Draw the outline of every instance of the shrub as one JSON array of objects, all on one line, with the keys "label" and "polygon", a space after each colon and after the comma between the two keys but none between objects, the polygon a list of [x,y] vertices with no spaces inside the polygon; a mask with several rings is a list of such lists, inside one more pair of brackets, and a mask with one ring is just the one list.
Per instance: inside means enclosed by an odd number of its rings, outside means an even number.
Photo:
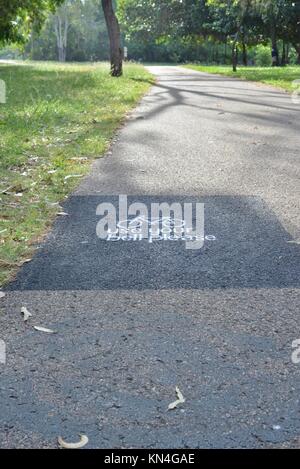
[{"label": "shrub", "polygon": [[254,59],[255,63],[255,65],[260,66],[267,66],[265,67],[271,66],[272,63],[271,56],[270,46],[258,45],[256,48]]}]

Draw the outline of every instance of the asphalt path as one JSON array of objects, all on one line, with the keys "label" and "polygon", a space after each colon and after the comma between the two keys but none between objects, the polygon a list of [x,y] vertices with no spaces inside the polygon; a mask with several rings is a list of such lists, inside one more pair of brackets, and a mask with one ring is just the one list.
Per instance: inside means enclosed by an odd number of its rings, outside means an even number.
[{"label": "asphalt path", "polygon": [[[25,264],[0,301],[0,338],[6,342],[6,364],[0,364],[0,447],[57,447],[57,436],[76,441],[79,434],[87,434],[90,448],[208,448],[299,447],[300,435],[300,365],[292,362],[292,342],[300,337],[299,314],[300,186],[299,181],[300,105],[292,101],[290,95],[272,87],[193,71],[178,67],[149,67],[158,80],[118,132],[109,154],[95,162],[90,173],[64,204],[65,217],[60,217],[31,262]],[[109,242],[96,237],[97,206],[105,201],[117,206],[119,193],[128,195],[128,202],[143,202],[149,210],[152,202],[203,203],[205,239],[202,249],[188,250],[184,241],[161,240],[121,241]],[[176,399],[175,386],[179,387],[186,400],[172,411],[167,406]],[[25,305],[33,315],[25,325],[19,311]],[[52,334],[36,331],[31,325],[48,327],[57,333]]]}]

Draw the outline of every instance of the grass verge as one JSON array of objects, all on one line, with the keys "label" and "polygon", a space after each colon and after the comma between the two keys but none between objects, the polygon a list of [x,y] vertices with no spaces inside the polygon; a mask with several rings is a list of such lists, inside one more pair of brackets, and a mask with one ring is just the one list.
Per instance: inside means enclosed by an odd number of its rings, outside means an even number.
[{"label": "grass verge", "polygon": [[111,138],[129,110],[133,108],[152,83],[152,76],[140,65],[126,64],[123,78],[110,78],[108,64],[85,64],[25,63],[18,65],[8,65],[0,64],[0,79],[6,83],[6,104],[0,104],[0,202],[1,206],[0,223],[0,285],[4,284],[14,275],[18,268],[32,256],[35,246],[60,210],[59,203],[74,189],[81,177],[87,173],[92,160],[102,156],[109,146]]},{"label": "grass verge", "polygon": [[210,66],[191,64],[184,66],[195,70],[209,73],[235,77],[247,80],[265,83],[277,87],[281,88],[289,92],[295,90],[298,86],[293,85],[293,80],[300,80],[300,66],[274,67],[244,67],[238,68],[237,72],[233,72],[231,66]]}]

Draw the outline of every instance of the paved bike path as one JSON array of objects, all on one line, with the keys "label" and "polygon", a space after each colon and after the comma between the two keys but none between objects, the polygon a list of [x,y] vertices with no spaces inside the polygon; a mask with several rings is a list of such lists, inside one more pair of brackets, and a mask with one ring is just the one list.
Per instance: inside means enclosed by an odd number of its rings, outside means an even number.
[{"label": "paved bike path", "polygon": [[[299,107],[288,94],[267,86],[197,72],[178,67],[150,67],[158,80],[119,132],[110,154],[95,163],[89,175],[65,203],[64,210],[70,215],[59,218],[32,261],[23,267],[1,301],[1,338],[6,341],[7,365],[0,364],[0,447],[55,447],[58,434],[75,441],[81,432],[89,436],[89,447],[151,447],[246,447],[297,446],[300,429],[299,409],[300,365],[291,363],[292,341],[300,338],[299,315],[299,244],[291,242],[300,238],[299,205]],[[202,250],[187,250],[183,241],[157,241],[107,242],[96,237],[97,205],[106,201],[117,203],[119,194],[127,194],[129,202],[144,202],[148,208],[153,201],[205,203],[205,240]],[[168,412],[168,404],[176,399],[175,386],[179,387],[187,401],[177,409]],[[21,306],[26,306],[34,315],[25,326],[20,314]],[[51,328],[56,334],[35,331],[29,324]]]}]

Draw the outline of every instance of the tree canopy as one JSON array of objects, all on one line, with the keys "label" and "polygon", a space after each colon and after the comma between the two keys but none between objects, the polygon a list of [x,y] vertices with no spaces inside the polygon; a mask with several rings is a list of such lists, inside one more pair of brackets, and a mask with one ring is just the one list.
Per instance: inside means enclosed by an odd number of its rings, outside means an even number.
[{"label": "tree canopy", "polygon": [[0,42],[22,42],[26,40],[31,29],[34,25],[36,29],[39,29],[45,20],[49,11],[55,11],[55,8],[63,2],[63,0],[0,0]]},{"label": "tree canopy", "polygon": [[[148,61],[169,61],[178,62],[198,60],[209,63],[225,63],[241,61],[245,64],[256,61],[256,54],[261,54],[261,63],[271,64],[271,49],[273,65],[285,64],[290,59],[300,61],[300,0],[120,0],[116,1],[86,0],[0,0],[0,43],[25,42],[30,39],[25,49],[27,56],[38,59],[85,60],[108,60],[110,47],[108,36],[102,7],[107,4],[111,10],[114,5],[120,25],[123,45],[128,47],[129,59]],[[118,45],[118,54],[120,59],[120,49]],[[118,27],[114,19],[117,34]],[[41,26],[45,24],[40,34]]]},{"label": "tree canopy", "polygon": [[278,40],[291,43],[300,55],[300,0],[294,0],[150,0],[119,0],[119,13],[128,43],[152,43],[159,44],[163,42],[167,43],[171,39],[185,41],[203,38],[229,44],[233,47],[237,45],[242,46],[244,54],[247,46],[270,42],[278,61]]}]

